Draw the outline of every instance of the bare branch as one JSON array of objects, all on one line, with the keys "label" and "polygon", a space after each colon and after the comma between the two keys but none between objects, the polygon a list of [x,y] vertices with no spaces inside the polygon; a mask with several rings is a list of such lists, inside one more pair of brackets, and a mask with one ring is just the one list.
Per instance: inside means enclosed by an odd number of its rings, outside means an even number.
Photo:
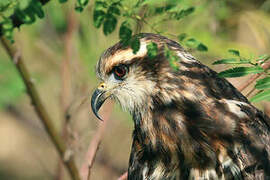
[{"label": "bare branch", "polygon": [[[1,41],[5,49],[11,58],[12,62],[15,57],[16,57],[16,67],[20,74],[26,87],[28,94],[31,99],[34,108],[41,121],[44,126],[46,131],[51,139],[58,153],[61,157],[63,161],[63,159],[66,149],[66,147],[63,141],[57,132],[52,122],[53,122],[41,101],[41,100],[38,93],[36,88],[31,80],[30,74],[26,68],[22,57],[18,55],[17,50],[13,45],[12,46],[8,40],[2,37]],[[64,163],[69,173],[73,180],[80,180],[79,175],[73,159],[68,160],[70,161],[64,161]]]},{"label": "bare branch", "polygon": [[[62,125],[62,136],[68,147],[69,147],[69,143],[70,131],[69,133],[68,128],[70,121],[70,116],[68,110],[68,108],[71,104],[72,87],[71,84],[71,66],[70,64],[72,60],[74,48],[74,41],[72,37],[78,29],[78,22],[75,16],[73,9],[71,11],[69,8],[66,10],[67,22],[67,30],[64,35],[64,57],[62,61],[61,68],[61,76],[62,82],[61,91],[61,96],[60,98],[62,110],[62,116],[63,120]],[[63,169],[61,160],[60,160],[58,168],[56,174],[57,172],[56,180],[61,180],[63,177]],[[70,151],[70,156],[66,158],[69,159],[73,154],[72,148]]]},{"label": "bare branch", "polygon": [[124,174],[120,176],[117,180],[127,180],[128,174],[128,172],[125,172]]},{"label": "bare branch", "polygon": [[99,126],[96,132],[94,137],[91,140],[91,142],[88,148],[88,150],[86,154],[85,161],[82,166],[80,170],[80,175],[81,173],[82,180],[89,180],[90,178],[91,173],[91,169],[95,160],[96,154],[98,150],[100,144],[106,127],[108,122],[109,116],[110,118],[112,108],[112,104],[110,103],[109,105],[108,103],[104,105],[104,109],[108,110],[107,112],[102,115],[104,121],[102,122],[100,122]]}]

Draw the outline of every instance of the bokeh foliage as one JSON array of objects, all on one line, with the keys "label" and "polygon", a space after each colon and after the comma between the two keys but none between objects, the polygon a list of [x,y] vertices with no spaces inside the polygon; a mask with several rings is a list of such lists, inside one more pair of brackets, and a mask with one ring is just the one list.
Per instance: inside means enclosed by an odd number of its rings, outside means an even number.
[{"label": "bokeh foliage", "polygon": [[[226,1],[219,0],[214,2],[193,0],[192,1],[184,0],[140,0],[136,1],[126,0],[97,0],[92,3],[91,15],[93,19],[93,25],[97,28],[102,28],[105,37],[118,30],[118,37],[123,43],[132,47],[134,54],[138,51],[140,45],[137,37],[132,37],[141,26],[147,27],[148,31],[160,34],[174,38],[189,50],[208,51],[207,41],[214,41],[211,37],[211,31],[207,31],[205,27],[201,28],[203,38],[206,39],[206,43],[202,43],[200,36],[196,37],[190,36],[196,28],[191,29],[187,23],[192,20],[191,24],[201,19],[200,15],[204,16],[208,15],[209,22],[214,20],[219,26],[225,25],[224,28],[218,27],[215,34],[221,36],[225,42],[230,34],[226,32],[230,25],[227,21],[233,21],[230,19],[240,13],[234,10],[243,6],[257,6],[261,9],[260,13],[264,13],[262,20],[267,21],[267,15],[269,11],[269,1],[263,1],[259,2],[249,1],[246,4],[233,1]],[[16,27],[20,27],[23,24],[32,24],[38,19],[45,17],[44,6],[50,0],[2,0],[0,3],[0,33],[12,41],[13,41],[13,32]],[[239,57],[239,62],[236,58],[224,59],[215,62],[214,64],[223,64],[240,65],[247,64],[255,67],[235,67],[219,74],[224,77],[237,77],[254,73],[260,73],[264,72],[267,76],[268,72],[258,67],[263,63],[251,63],[252,59],[245,59],[241,57],[238,50],[235,50],[233,54]],[[65,30],[64,20],[56,19],[61,15],[61,11],[57,12],[52,9],[52,22],[56,22],[55,27]],[[89,0],[77,0],[74,2],[70,2],[74,7],[77,12],[82,12],[88,4]],[[162,26],[169,23],[177,23],[181,25],[181,30],[172,32]],[[156,53],[156,45],[153,43],[148,46],[148,54],[152,59]],[[174,69],[178,69],[174,65],[177,58],[168,52],[170,63]],[[267,78],[257,83],[269,83]],[[66,3],[68,0],[59,0],[58,3]],[[267,55],[263,56],[258,56],[258,61],[263,57],[268,57]],[[264,86],[265,89],[261,91],[268,90],[268,86]],[[269,26],[269,23],[264,23],[263,26]],[[201,26],[208,25],[204,21]],[[269,58],[260,61],[266,62]],[[205,17],[203,21],[208,20]],[[270,95],[266,93],[268,98]]]},{"label": "bokeh foliage", "polygon": [[[18,45],[25,59],[28,68],[35,83],[52,115],[57,118],[60,114],[55,111],[59,105],[57,99],[60,94],[59,72],[62,64],[66,57],[65,52],[66,35],[69,30],[69,15],[74,12],[78,27],[72,38],[73,46],[76,53],[76,62],[81,64],[79,69],[72,70],[73,82],[77,85],[75,89],[87,84],[87,92],[97,84],[94,69],[96,62],[103,51],[120,40],[127,45],[131,46],[135,54],[139,48],[138,38],[132,38],[137,32],[148,32],[159,33],[177,41],[201,61],[220,73],[224,77],[237,77],[244,76],[248,79],[250,75],[262,73],[261,78],[251,85],[256,89],[252,101],[270,100],[270,85],[269,72],[261,68],[262,63],[269,61],[270,37],[270,0],[247,0],[243,1],[227,0],[217,0],[213,1],[203,0],[118,0],[90,0],[63,0],[55,1],[51,0],[45,5],[46,0],[39,1],[35,0],[0,0],[0,15],[1,33]],[[29,104],[22,96],[26,91],[13,63],[8,58],[5,51],[0,47],[0,107],[3,112],[10,104],[19,106]],[[173,69],[177,71],[177,58],[170,50],[165,48],[167,56]],[[11,23],[10,17],[17,13],[23,24],[19,29]],[[147,47],[150,59],[155,57],[157,53],[156,43],[150,43]],[[116,111],[118,118],[126,127],[129,121],[124,121],[123,114]],[[75,91],[76,98],[73,102],[79,102],[84,95]],[[234,85],[241,83],[243,79],[238,79]],[[113,154],[120,153],[118,148]],[[83,124],[80,117],[78,124]],[[110,141],[106,144],[116,145]],[[89,106],[88,111],[87,118],[89,115]],[[121,167],[125,167],[124,163]]]}]

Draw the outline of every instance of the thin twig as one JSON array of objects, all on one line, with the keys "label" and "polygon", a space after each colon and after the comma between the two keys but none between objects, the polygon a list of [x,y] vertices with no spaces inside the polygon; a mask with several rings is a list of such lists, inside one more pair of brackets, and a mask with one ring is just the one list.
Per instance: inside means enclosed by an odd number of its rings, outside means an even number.
[{"label": "thin twig", "polygon": [[247,99],[256,89],[254,86],[246,95]]},{"label": "thin twig", "polygon": [[[63,158],[66,151],[66,147],[63,141],[57,132],[52,122],[53,122],[44,106],[41,101],[40,97],[35,86],[34,85],[29,73],[24,63],[23,59],[20,55],[16,61],[16,67],[20,74],[26,87],[28,94],[31,99],[34,108],[41,121],[44,126],[46,131],[51,139],[57,151],[61,158]],[[79,175],[73,159],[68,160],[70,161],[64,161],[64,163],[69,173],[73,180],[80,180]],[[12,45],[10,43],[8,40],[2,37],[1,41],[5,49],[11,58],[12,62],[18,53],[17,49]]]},{"label": "thin twig", "polygon": [[110,118],[112,108],[112,104],[111,103],[109,104],[105,104],[104,107],[105,105],[104,109],[110,110],[108,111],[102,115],[104,121],[102,122],[100,122],[99,126],[94,136],[91,140],[91,142],[88,148],[88,150],[84,159],[85,159],[85,161],[82,166],[80,170],[80,175],[81,173],[82,180],[89,180],[90,178],[91,173],[91,169],[95,160],[96,154],[98,150],[100,144],[106,127],[108,122],[109,116]]},{"label": "thin twig", "polygon": [[[264,73],[259,73],[257,74],[256,74],[252,76],[246,81],[237,88],[239,91],[243,91],[245,89],[257,79]],[[266,69],[270,68],[270,61],[267,62],[263,64],[262,63],[262,68],[265,69]]]},{"label": "thin twig", "polygon": [[[68,110],[68,109],[71,104],[71,94],[72,96],[71,89],[72,89],[71,84],[71,66],[70,64],[72,60],[72,58],[74,47],[73,36],[75,32],[77,32],[78,27],[78,23],[73,10],[68,9],[66,12],[67,18],[67,30],[64,35],[64,57],[62,63],[61,70],[62,86],[61,91],[62,91],[60,99],[61,102],[63,123],[62,124],[62,136],[64,140],[68,145],[70,133],[69,134],[68,128],[70,117]],[[56,180],[61,180],[63,177],[63,171],[62,164],[61,160],[60,160],[57,172]],[[73,152],[71,152],[71,156],[73,155]],[[66,157],[68,159],[71,157]]]},{"label": "thin twig", "polygon": [[140,33],[142,29],[143,23],[141,19],[146,18],[144,17],[146,12],[147,12],[148,6],[146,5],[142,5],[144,6],[140,9],[139,16],[142,18],[140,19],[136,19],[135,34],[139,34]]},{"label": "thin twig", "polygon": [[127,180],[128,174],[128,172],[125,172],[124,174],[120,176],[117,180]]}]

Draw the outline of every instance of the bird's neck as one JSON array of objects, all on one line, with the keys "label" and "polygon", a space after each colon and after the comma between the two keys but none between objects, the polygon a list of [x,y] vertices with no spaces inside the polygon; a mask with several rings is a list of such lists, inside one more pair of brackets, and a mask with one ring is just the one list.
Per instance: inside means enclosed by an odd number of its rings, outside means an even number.
[{"label": "bird's neck", "polygon": [[178,151],[177,140],[175,134],[173,134],[174,131],[167,122],[161,114],[158,113],[163,113],[163,111],[156,111],[159,109],[150,109],[152,108],[138,112],[133,114],[134,125],[133,142],[134,148],[133,146],[135,152],[140,152],[140,154],[137,158],[142,162],[146,163],[149,167],[156,167],[156,170],[153,171],[153,174],[157,169],[156,173],[161,173],[159,177],[163,177],[162,173],[158,171],[158,169],[165,169],[165,167],[169,167],[173,173],[178,167],[179,152]]},{"label": "bird's neck", "polygon": [[163,149],[167,149],[171,151],[173,151],[177,149],[176,145],[177,139],[172,139],[177,137],[174,135],[175,129],[175,122],[169,122],[173,120],[168,119],[168,115],[174,108],[173,106],[159,107],[151,105],[143,109],[140,109],[140,111],[136,111],[133,113],[134,127],[135,130],[134,133],[139,139],[141,144],[150,145],[148,146],[154,149],[157,149],[160,144],[163,144]]}]

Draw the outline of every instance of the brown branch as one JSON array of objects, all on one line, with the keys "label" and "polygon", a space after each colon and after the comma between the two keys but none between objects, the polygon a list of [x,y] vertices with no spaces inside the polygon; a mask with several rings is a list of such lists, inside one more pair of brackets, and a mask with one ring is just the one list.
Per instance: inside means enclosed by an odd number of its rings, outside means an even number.
[{"label": "brown branch", "polygon": [[[74,50],[74,46],[73,36],[76,31],[77,33],[78,26],[78,22],[75,16],[73,9],[72,10],[68,9],[66,12],[68,27],[67,25],[67,30],[64,35],[64,57],[61,65],[61,74],[62,82],[61,91],[62,91],[60,99],[61,103],[62,110],[62,114],[63,122],[61,128],[62,126],[62,136],[65,142],[68,143],[69,141],[70,132],[68,131],[68,127],[70,119],[68,109],[71,104],[71,94],[72,96],[71,89],[72,89],[71,84],[71,66],[70,64],[72,60],[73,50]],[[61,180],[63,177],[63,169],[61,160],[60,159],[59,164],[59,165],[57,169],[57,173],[56,180]],[[70,158],[69,156],[68,159]]]},{"label": "brown branch", "polygon": [[125,172],[124,174],[120,176],[117,180],[127,180],[128,176],[128,172]]},{"label": "brown branch", "polygon": [[247,99],[256,89],[254,86],[246,95]]},{"label": "brown branch", "polygon": [[[246,81],[237,88],[240,92],[247,88],[247,87],[262,75],[264,73],[260,73],[256,74],[252,76]],[[262,68],[266,70],[266,69],[270,68],[270,61],[269,61],[265,63],[263,65],[262,63]]]},{"label": "brown branch", "polygon": [[[26,87],[28,94],[31,99],[34,108],[41,121],[44,126],[46,131],[51,139],[59,155],[61,156],[62,160],[66,151],[66,147],[63,141],[57,132],[52,122],[53,122],[41,101],[41,100],[37,91],[36,87],[35,87],[28,71],[24,63],[23,59],[19,54],[16,48],[12,45],[10,43],[8,40],[2,37],[1,41],[5,49],[15,64],[17,69],[19,72]],[[73,159],[68,160],[70,161],[64,161],[64,163],[69,173],[73,180],[80,180],[79,175]]]},{"label": "brown branch", "polygon": [[88,148],[88,150],[84,159],[85,159],[85,161],[82,166],[80,170],[80,175],[81,173],[82,180],[90,180],[91,170],[92,167],[94,163],[97,151],[98,151],[104,132],[108,122],[109,116],[110,118],[112,108],[112,104],[105,104],[104,107],[104,109],[110,110],[105,113],[101,113],[104,121],[102,122],[100,122],[99,126],[94,136],[91,140],[91,142]]},{"label": "brown branch", "polygon": [[140,33],[142,29],[143,23],[141,19],[146,18],[144,17],[146,12],[147,12],[148,8],[147,5],[142,5],[144,6],[140,9],[139,16],[142,18],[140,19],[136,19],[135,34],[139,34]]}]

